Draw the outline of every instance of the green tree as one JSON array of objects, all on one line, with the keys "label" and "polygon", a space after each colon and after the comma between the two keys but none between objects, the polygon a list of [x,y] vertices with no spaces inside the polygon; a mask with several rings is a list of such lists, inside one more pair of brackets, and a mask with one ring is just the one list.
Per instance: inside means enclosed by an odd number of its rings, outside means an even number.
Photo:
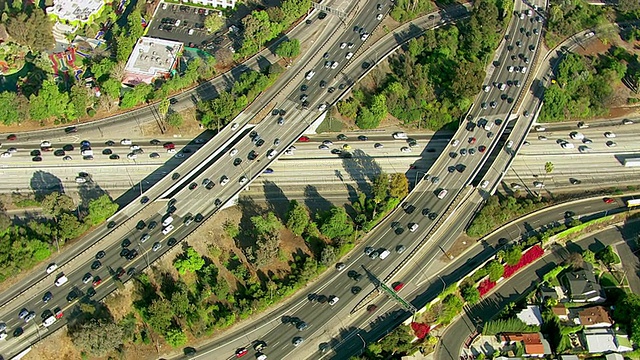
[{"label": "green tree", "polygon": [[287,226],[295,235],[300,236],[308,226],[311,220],[310,215],[306,207],[295,200],[292,200],[290,203],[289,210],[287,214]]},{"label": "green tree", "polygon": [[27,100],[24,96],[16,94],[15,92],[3,91],[5,92],[0,92],[0,118],[4,125],[8,125],[17,124],[27,119],[29,113]]},{"label": "green tree", "polygon": [[30,7],[28,12],[21,9],[8,17],[5,28],[13,40],[20,44],[30,47],[34,51],[38,52],[53,49],[55,42],[53,35],[52,23],[43,10],[37,7]]},{"label": "green tree", "polygon": [[336,248],[330,245],[326,245],[323,249],[321,253],[320,262],[322,265],[327,266],[331,265],[336,259],[337,254],[336,252]]},{"label": "green tree", "polygon": [[595,253],[592,251],[588,249],[587,249],[583,251],[582,256],[583,260],[591,264],[595,264],[596,262]]},{"label": "green tree", "polygon": [[58,224],[58,235],[61,241],[63,242],[67,240],[76,238],[86,231],[88,228],[86,224],[79,221],[76,216],[68,213],[63,213],[60,217]]},{"label": "green tree", "polygon": [[97,225],[103,222],[114,214],[115,214],[119,207],[107,194],[105,194],[96,199],[91,200],[88,207],[89,213],[86,219],[87,222],[92,225]]},{"label": "green tree", "polygon": [[520,246],[516,245],[515,246],[511,246],[505,253],[504,257],[504,261],[509,265],[516,265],[520,260],[522,256],[522,249]]},{"label": "green tree", "polygon": [[101,92],[102,92],[107,95],[113,99],[119,99],[120,97],[120,93],[122,88],[122,84],[117,80],[115,79],[109,78],[102,84],[101,88]]},{"label": "green tree", "polygon": [[461,295],[465,301],[471,305],[473,305],[479,302],[480,300],[480,294],[478,289],[474,286],[466,286],[461,288]]},{"label": "green tree", "polygon": [[201,269],[205,265],[205,261],[199,253],[192,247],[188,247],[184,253],[174,261],[174,265],[180,274],[184,275],[187,272],[195,272]]},{"label": "green tree", "polygon": [[62,118],[67,118],[68,112],[69,95],[59,91],[58,86],[53,80],[46,80],[42,83],[42,87],[38,93],[38,95],[32,95],[30,99],[30,107],[29,112],[32,119],[39,121],[49,119],[53,117]]},{"label": "green tree", "polygon": [[149,326],[157,332],[164,333],[168,330],[172,323],[173,316],[174,316],[172,307],[170,302],[166,299],[154,299],[151,303],[146,310],[146,321]]},{"label": "green tree", "polygon": [[67,195],[57,192],[53,192],[48,194],[42,199],[41,204],[42,209],[45,214],[50,216],[57,220],[60,216],[62,214],[70,211],[76,207],[73,199]]},{"label": "green tree", "polygon": [[138,84],[131,90],[125,92],[120,103],[121,108],[128,109],[133,107],[146,101],[152,93],[153,89],[151,85],[147,84]]},{"label": "green tree", "polygon": [[238,225],[228,220],[223,224],[223,229],[227,234],[230,238],[235,239],[240,233],[240,229]]},{"label": "green tree", "polygon": [[181,114],[177,112],[170,112],[166,118],[166,123],[170,126],[177,128],[183,125],[183,118]]},{"label": "green tree", "polygon": [[166,333],[164,337],[168,344],[174,348],[183,347],[187,342],[187,336],[181,328],[170,328]]},{"label": "green tree", "polygon": [[488,273],[490,281],[494,282],[501,278],[504,272],[504,266],[499,262],[496,260],[491,260],[486,266]]},{"label": "green tree", "polygon": [[213,12],[205,18],[204,23],[205,27],[209,33],[214,32],[215,32],[219,30],[224,24],[224,19],[216,14],[217,13]]},{"label": "green tree", "polygon": [[283,225],[273,212],[269,212],[263,216],[259,215],[251,217],[251,221],[254,227],[257,234],[262,235],[270,234],[275,233],[281,229]]},{"label": "green tree", "polygon": [[88,322],[80,325],[70,332],[72,342],[82,351],[93,357],[103,357],[115,349],[122,345],[123,333],[122,328],[116,324],[110,322],[100,321],[93,319]]},{"label": "green tree", "polygon": [[408,180],[405,174],[401,173],[395,173],[391,175],[390,180],[389,195],[395,198],[402,199],[408,195]]},{"label": "green tree", "polygon": [[372,191],[373,199],[376,204],[380,203],[386,199],[389,193],[390,189],[390,182],[389,175],[383,172],[374,178],[372,186]]},{"label": "green tree", "polygon": [[116,64],[116,62],[107,57],[106,57],[97,62],[91,64],[90,69],[93,74],[94,78],[97,82],[102,83],[106,81],[109,77],[109,75]]},{"label": "green tree", "polygon": [[329,238],[334,239],[340,238],[345,239],[354,232],[354,228],[353,223],[343,207],[332,207],[328,215],[324,220],[320,228],[320,232]]},{"label": "green tree", "polygon": [[554,164],[551,162],[546,162],[545,165],[545,173],[548,174],[552,173],[554,169]]},{"label": "green tree", "polygon": [[355,119],[358,114],[358,112],[360,105],[359,101],[352,97],[348,98],[349,99],[338,101],[337,108],[341,115],[347,118],[351,119]]},{"label": "green tree", "polygon": [[298,39],[288,40],[284,41],[276,48],[275,53],[279,56],[286,58],[292,58],[298,56],[300,53],[300,43]]},{"label": "green tree", "polygon": [[620,262],[619,258],[615,251],[611,245],[609,245],[604,249],[600,251],[596,254],[596,259],[597,259],[603,262],[606,266],[610,266],[612,265]]},{"label": "green tree", "polygon": [[76,82],[72,87],[70,93],[70,101],[73,105],[77,116],[81,117],[87,115],[87,108],[92,105],[93,99],[90,95],[89,90],[85,86],[78,82]]},{"label": "green tree", "polygon": [[184,287],[179,290],[174,292],[171,296],[171,303],[175,316],[179,318],[186,318],[189,314],[193,313],[195,309],[195,305],[190,302],[188,290]]},{"label": "green tree", "polygon": [[165,98],[162,99],[158,105],[158,111],[163,119],[167,114],[168,112],[170,107],[170,103],[169,99],[165,97]]}]

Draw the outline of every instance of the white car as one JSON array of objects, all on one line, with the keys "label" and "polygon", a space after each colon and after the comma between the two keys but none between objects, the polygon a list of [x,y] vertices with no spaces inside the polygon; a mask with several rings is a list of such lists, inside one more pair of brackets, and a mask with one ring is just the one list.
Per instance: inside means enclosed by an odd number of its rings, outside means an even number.
[{"label": "white car", "polygon": [[336,69],[338,67],[339,63],[335,61],[333,61],[331,65],[331,69]]},{"label": "white car", "polygon": [[131,145],[132,143],[133,142],[129,139],[122,139],[120,142],[121,145]]},{"label": "white car", "polygon": [[240,185],[245,185],[243,184],[247,183],[248,179],[246,176],[242,176],[239,180]]},{"label": "white car", "polygon": [[278,152],[276,150],[272,150],[267,154],[267,157],[268,159],[272,159],[276,156]]},{"label": "white car", "polygon": [[364,41],[369,37],[369,33],[365,33],[361,35],[361,40]]},{"label": "white car", "polygon": [[346,42],[342,42],[340,45],[340,49],[345,49],[347,47],[347,43]]},{"label": "white car", "polygon": [[377,14],[376,19],[378,20],[382,20],[383,16],[383,14]]},{"label": "white car", "polygon": [[506,148],[508,149],[512,148],[513,144],[513,141],[509,140],[506,144]]},{"label": "white car", "polygon": [[165,236],[166,235],[171,232],[174,228],[174,225],[171,224],[169,225],[162,230],[162,232]]},{"label": "white car", "polygon": [[137,158],[137,154],[131,153],[130,152],[127,156],[127,159],[132,160],[138,159]]},{"label": "white car", "polygon": [[336,296],[334,296],[329,300],[328,304],[332,306],[336,304],[339,300],[340,299]]},{"label": "white car", "polygon": [[514,71],[514,67],[512,66],[510,66],[506,69],[508,69],[508,73],[509,71],[510,73]]},{"label": "white car", "polygon": [[224,186],[229,182],[229,178],[227,176],[223,176],[220,181],[220,185],[223,186]]},{"label": "white car", "polygon": [[488,180],[484,180],[481,184],[481,188],[486,189],[489,184],[489,181]]},{"label": "white car", "polygon": [[230,151],[229,156],[233,157],[234,156],[238,153],[238,150],[235,148],[234,148]]},{"label": "white car", "polygon": [[52,315],[50,316],[44,320],[42,324],[44,327],[48,327],[52,325],[56,320],[55,316]]},{"label": "white car", "polygon": [[535,131],[540,132],[546,131],[546,128],[544,126],[538,125],[534,127]]},{"label": "white car", "polygon": [[315,72],[313,71],[309,71],[306,75],[306,80],[311,80],[315,74]]},{"label": "white car", "polygon": [[177,152],[178,151],[174,148],[172,148],[165,150],[168,152],[166,153],[170,153],[173,154]]},{"label": "white car", "polygon": [[587,38],[589,38],[593,36],[594,35],[596,34],[592,31],[591,32],[585,33],[584,37],[585,36]]},{"label": "white car", "polygon": [[345,57],[347,59],[351,59],[353,55],[353,54],[352,52],[348,52]]},{"label": "white car", "polygon": [[50,147],[52,146],[50,141],[42,141],[40,146],[43,147]]},{"label": "white car", "polygon": [[415,223],[413,223],[409,228],[409,229],[411,232],[415,232],[419,227],[419,224]]},{"label": "white car", "polygon": [[536,182],[533,182],[534,187],[538,188],[542,188],[544,187],[544,183],[543,183],[539,181],[534,181]]},{"label": "white car", "polygon": [[447,195],[448,191],[446,189],[442,189],[438,194],[437,196],[439,199],[443,199]]},{"label": "white car", "polygon": [[318,111],[322,112],[322,111],[326,110],[326,106],[327,108],[326,104],[322,103],[324,104],[319,105],[318,107]]},{"label": "white car", "polygon": [[138,150],[141,149],[139,145],[131,145],[130,147],[130,151]]},{"label": "white car", "polygon": [[0,156],[0,157],[4,158],[8,158],[12,156],[13,155],[9,152],[3,152]]},{"label": "white car", "polygon": [[604,135],[606,138],[614,138],[616,137],[615,133],[611,132],[605,132]]},{"label": "white car", "polygon": [[402,150],[400,151],[404,153],[408,153],[412,152],[412,151],[410,147],[403,147],[399,150]]},{"label": "white car", "polygon": [[234,131],[238,129],[239,125],[238,123],[233,123],[232,127],[231,125],[231,130]]},{"label": "white car", "polygon": [[489,92],[490,90],[490,86],[488,85],[484,85],[483,87],[483,91],[485,92]]},{"label": "white car", "polygon": [[521,73],[524,74],[526,73],[527,69],[527,67],[526,66],[522,66],[520,70]]},{"label": "white car", "polygon": [[616,147],[617,145],[617,143],[613,141],[607,141],[606,144],[607,147]]},{"label": "white car", "polygon": [[47,275],[52,273],[58,268],[57,264],[53,263],[46,268]]},{"label": "white car", "polygon": [[333,145],[333,142],[330,140],[324,140],[322,144],[324,145],[331,146]]},{"label": "white car", "polygon": [[457,147],[459,144],[459,140],[455,139],[454,139],[451,144],[453,148],[454,147]]},{"label": "white car", "polygon": [[579,132],[574,132],[576,131],[570,133],[570,135],[571,139],[578,140],[583,140],[585,135]]}]

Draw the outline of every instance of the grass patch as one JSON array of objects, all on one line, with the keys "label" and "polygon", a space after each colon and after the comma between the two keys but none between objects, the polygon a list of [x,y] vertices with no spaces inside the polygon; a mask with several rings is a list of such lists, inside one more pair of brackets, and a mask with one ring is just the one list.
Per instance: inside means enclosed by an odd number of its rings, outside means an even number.
[{"label": "grass patch", "polygon": [[618,287],[621,285],[614,276],[607,272],[603,272],[600,277],[600,281],[599,279],[600,284],[604,287]]},{"label": "grass patch", "polygon": [[317,133],[334,132],[338,132],[342,131],[343,127],[343,123],[341,121],[334,118],[330,115],[328,115],[324,120],[318,127],[316,130]]},{"label": "grass patch", "polygon": [[567,237],[571,235],[579,232],[592,225],[598,224],[612,220],[616,215],[610,215],[608,216],[592,220],[570,228],[559,233],[555,235],[556,239],[559,240]]}]

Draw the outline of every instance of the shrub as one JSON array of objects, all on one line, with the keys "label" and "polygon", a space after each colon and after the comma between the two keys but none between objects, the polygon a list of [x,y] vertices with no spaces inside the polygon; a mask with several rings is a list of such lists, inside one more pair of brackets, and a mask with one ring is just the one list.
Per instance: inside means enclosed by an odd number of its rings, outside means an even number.
[{"label": "shrub", "polygon": [[491,279],[486,279],[479,284],[478,289],[480,296],[480,297],[484,297],[489,291],[495,287],[496,283],[496,282],[489,280]]},{"label": "shrub", "polygon": [[544,254],[544,251],[540,245],[535,245],[524,253],[517,264],[513,265],[506,265],[504,268],[503,278],[509,278],[519,270],[524,267],[530,264],[539,258]]},{"label": "shrub", "polygon": [[426,324],[422,323],[412,322],[411,325],[412,330],[413,330],[416,337],[421,340],[425,338],[429,333],[430,331],[430,326]]}]

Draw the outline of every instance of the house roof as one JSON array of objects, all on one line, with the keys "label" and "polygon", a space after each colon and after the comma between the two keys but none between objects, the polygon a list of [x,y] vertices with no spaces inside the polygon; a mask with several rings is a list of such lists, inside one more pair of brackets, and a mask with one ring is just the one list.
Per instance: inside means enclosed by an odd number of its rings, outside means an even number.
[{"label": "house roof", "polygon": [[147,37],[141,37],[138,41],[127,62],[125,68],[126,72],[132,77],[151,78],[170,73],[177,61],[178,55],[182,50],[183,44],[179,42]]},{"label": "house roof", "polygon": [[522,342],[523,342],[526,354],[535,355],[544,355],[545,351],[544,347],[540,333],[529,333],[527,334],[522,334],[523,338]]},{"label": "house roof", "polygon": [[560,316],[567,316],[569,312],[568,311],[568,310],[564,305],[560,304],[552,307],[552,311],[555,315]]},{"label": "house roof", "polygon": [[517,318],[521,320],[528,325],[533,325],[540,326],[542,323],[542,317],[540,309],[537,305],[530,305],[517,314]]},{"label": "house roof", "polygon": [[573,300],[587,300],[599,295],[601,291],[601,287],[597,282],[593,273],[593,268],[587,262],[584,269],[565,273],[564,277],[570,293]]},{"label": "house roof", "polygon": [[599,328],[595,329],[587,329],[583,330],[585,337],[587,348],[589,353],[597,353],[618,352],[631,351],[632,349],[629,342],[627,345],[628,338],[624,335],[616,335],[611,328]]},{"label": "house roof", "polygon": [[584,326],[589,326],[600,325],[611,326],[612,321],[607,310],[602,306],[592,306],[584,309],[578,313],[580,324]]},{"label": "house roof", "polygon": [[610,354],[606,354],[605,357],[606,360],[624,360],[624,357],[620,354],[616,353],[612,353]]}]

